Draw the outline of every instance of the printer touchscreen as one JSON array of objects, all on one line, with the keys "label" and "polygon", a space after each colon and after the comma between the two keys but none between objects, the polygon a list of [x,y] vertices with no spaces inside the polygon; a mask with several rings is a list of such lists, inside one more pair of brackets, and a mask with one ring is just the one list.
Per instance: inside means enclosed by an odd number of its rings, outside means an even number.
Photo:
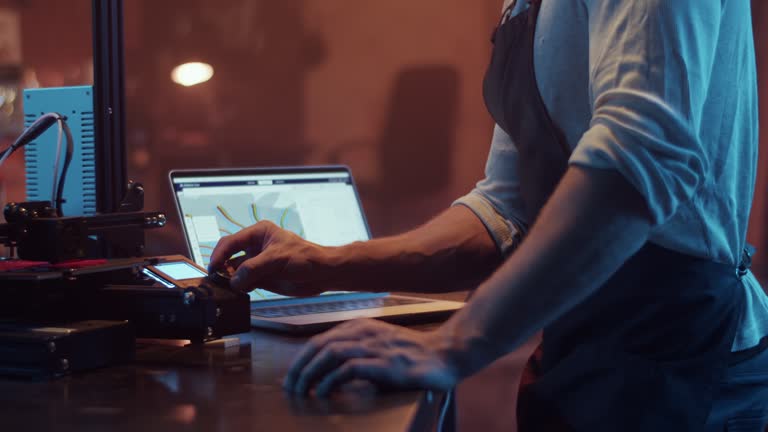
[{"label": "printer touchscreen", "polygon": [[200,279],[206,278],[207,274],[203,269],[188,261],[182,260],[172,261],[164,262],[149,266],[144,270],[144,274],[170,288],[175,286],[179,287],[196,286],[200,283]]}]

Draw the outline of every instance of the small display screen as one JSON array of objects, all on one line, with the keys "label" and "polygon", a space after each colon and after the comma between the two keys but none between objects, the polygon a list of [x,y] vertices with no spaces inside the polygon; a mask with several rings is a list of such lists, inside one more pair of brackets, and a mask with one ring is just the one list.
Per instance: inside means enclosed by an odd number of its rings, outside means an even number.
[{"label": "small display screen", "polygon": [[190,264],[185,262],[174,262],[170,263],[164,263],[155,265],[155,268],[174,280],[182,280],[206,277],[207,274]]}]

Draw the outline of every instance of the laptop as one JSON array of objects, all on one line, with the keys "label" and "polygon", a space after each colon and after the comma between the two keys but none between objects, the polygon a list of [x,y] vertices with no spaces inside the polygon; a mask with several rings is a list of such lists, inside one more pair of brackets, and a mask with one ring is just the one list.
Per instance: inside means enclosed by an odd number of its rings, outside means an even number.
[{"label": "laptop", "polygon": [[[177,208],[179,212],[190,259],[206,269],[211,253],[221,237],[234,233],[259,221],[268,220],[312,242],[327,246],[337,246],[370,239],[370,232],[350,170],[344,166],[182,170],[174,170],[169,175]],[[341,322],[357,318],[375,318],[398,323],[413,323],[445,319],[453,312],[462,307],[464,303],[381,293],[349,292],[334,291],[308,298],[290,298],[257,288],[250,293],[251,305],[251,322],[253,327],[298,333],[321,331]]]}]

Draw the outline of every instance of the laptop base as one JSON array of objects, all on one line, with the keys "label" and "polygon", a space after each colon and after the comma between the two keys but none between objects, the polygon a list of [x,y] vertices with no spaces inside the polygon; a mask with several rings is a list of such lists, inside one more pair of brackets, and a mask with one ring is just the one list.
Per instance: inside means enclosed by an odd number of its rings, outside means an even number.
[{"label": "laptop base", "polygon": [[451,301],[438,300],[401,296],[387,296],[396,299],[406,300],[405,304],[398,306],[393,306],[308,314],[276,318],[268,318],[251,314],[251,325],[255,328],[268,330],[277,332],[301,335],[321,332],[329,329],[340,323],[351,320],[363,318],[371,318],[397,324],[420,324],[443,321],[447,319],[457,310],[463,307],[464,303]]}]

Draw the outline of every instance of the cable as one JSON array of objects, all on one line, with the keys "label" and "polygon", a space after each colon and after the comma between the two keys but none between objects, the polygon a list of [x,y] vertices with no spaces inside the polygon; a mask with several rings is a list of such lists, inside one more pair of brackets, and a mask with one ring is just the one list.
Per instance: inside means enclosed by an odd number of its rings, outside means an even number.
[{"label": "cable", "polygon": [[52,180],[51,198],[51,202],[55,203],[57,187],[57,184],[59,180],[58,176],[60,165],[62,145],[62,140],[63,122],[60,118],[57,123],[58,123],[58,127],[55,158]]},{"label": "cable", "polygon": [[[26,129],[22,133],[12,145],[5,149],[0,157],[0,167],[8,159],[13,152],[26,145],[38,137],[55,123],[59,122],[66,138],[66,149],[65,158],[60,177],[55,188],[55,193],[53,197],[53,204],[55,204],[58,215],[63,216],[62,208],[63,200],[63,190],[67,172],[73,156],[74,150],[73,138],[65,117],[58,113],[53,112],[42,115],[38,118]],[[60,152],[60,138],[57,144],[57,166]],[[54,170],[54,178],[58,172]]]},{"label": "cable", "polygon": [[12,146],[10,146],[4,150],[3,151],[2,155],[0,155],[0,167],[10,155],[12,152]]},{"label": "cable", "polygon": [[73,138],[69,127],[65,119],[62,118],[61,122],[66,139],[66,150],[64,163],[58,184],[55,202],[57,212],[60,217],[63,216],[62,206],[63,204],[63,193],[66,176],[68,169],[73,157],[74,149]]},{"label": "cable", "polygon": [[39,136],[62,117],[59,113],[47,113],[38,118],[27,128],[26,128],[13,144],[6,149],[0,159],[0,167],[7,160],[10,155],[18,149],[24,146]]}]

